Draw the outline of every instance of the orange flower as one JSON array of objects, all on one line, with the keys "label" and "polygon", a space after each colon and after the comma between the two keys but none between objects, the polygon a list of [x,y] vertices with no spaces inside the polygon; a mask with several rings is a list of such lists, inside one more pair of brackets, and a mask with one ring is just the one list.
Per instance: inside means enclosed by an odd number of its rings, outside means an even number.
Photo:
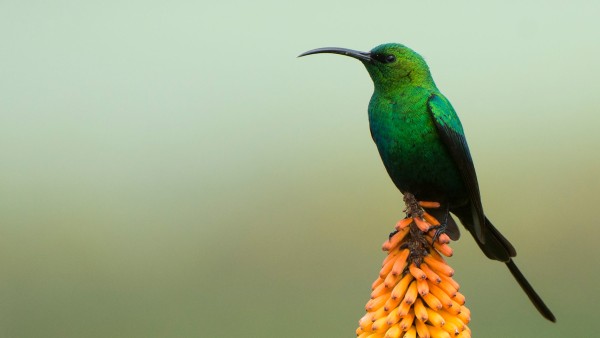
[{"label": "orange flower", "polygon": [[398,222],[395,233],[381,246],[388,254],[384,261],[378,278],[372,285],[371,298],[365,306],[367,312],[359,321],[359,327],[356,331],[358,338],[443,337],[471,337],[471,331],[467,325],[470,320],[470,311],[464,306],[465,298],[459,291],[459,285],[452,277],[455,273],[442,256],[451,257],[453,252],[449,245],[450,239],[446,234],[442,234],[434,241],[435,229],[430,228],[440,225],[439,221],[422,209],[425,208],[438,208],[439,202],[417,202],[412,195],[406,194],[405,198],[408,217]]}]

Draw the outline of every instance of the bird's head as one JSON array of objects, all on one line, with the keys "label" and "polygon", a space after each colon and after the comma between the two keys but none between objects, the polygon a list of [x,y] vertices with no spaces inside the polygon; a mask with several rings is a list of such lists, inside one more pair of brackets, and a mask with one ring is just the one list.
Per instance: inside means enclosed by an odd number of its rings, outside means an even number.
[{"label": "bird's head", "polygon": [[376,90],[383,91],[394,91],[408,85],[425,86],[435,86],[431,77],[428,66],[422,57],[411,49],[403,45],[395,43],[388,43],[377,46],[369,52],[362,52],[344,48],[330,47],[320,48],[308,51],[299,56],[303,56],[320,53],[331,53],[345,55],[359,60],[364,64],[374,83]]}]

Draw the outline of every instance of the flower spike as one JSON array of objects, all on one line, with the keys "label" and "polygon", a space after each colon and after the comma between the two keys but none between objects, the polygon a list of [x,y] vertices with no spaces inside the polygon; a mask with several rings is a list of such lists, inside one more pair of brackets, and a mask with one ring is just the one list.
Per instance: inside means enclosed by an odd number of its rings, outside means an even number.
[{"label": "flower spike", "polygon": [[454,271],[447,263],[444,257],[452,257],[453,251],[449,245],[450,237],[443,233],[435,240],[433,227],[439,226],[440,222],[422,208],[432,209],[440,207],[440,203],[428,201],[416,201],[413,195],[406,193],[405,198],[407,217],[396,224],[395,230],[381,247],[388,253],[383,263],[378,277],[372,285],[371,298],[365,307],[367,313],[360,320],[356,333],[359,338],[437,337],[471,337],[471,330],[467,325],[470,320],[470,311],[465,306],[465,296],[459,292],[459,284],[453,279]]}]

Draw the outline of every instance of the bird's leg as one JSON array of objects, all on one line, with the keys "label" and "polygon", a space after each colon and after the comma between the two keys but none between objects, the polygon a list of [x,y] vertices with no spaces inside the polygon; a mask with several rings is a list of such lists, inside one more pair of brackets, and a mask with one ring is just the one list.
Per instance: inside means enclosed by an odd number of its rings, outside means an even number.
[{"label": "bird's leg", "polygon": [[449,211],[449,203],[446,203],[446,205],[443,219],[440,225],[434,226],[429,229],[431,230],[435,230],[434,236],[433,237],[432,242],[436,242],[440,235],[446,232],[447,227],[448,223]]}]

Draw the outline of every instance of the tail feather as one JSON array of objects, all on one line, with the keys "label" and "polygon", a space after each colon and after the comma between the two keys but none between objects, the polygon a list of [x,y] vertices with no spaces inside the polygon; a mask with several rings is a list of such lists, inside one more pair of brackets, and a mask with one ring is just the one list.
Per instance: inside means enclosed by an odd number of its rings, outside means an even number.
[{"label": "tail feather", "polygon": [[469,208],[463,208],[452,210],[457,216],[465,227],[473,236],[477,244],[486,256],[491,259],[503,262],[508,262],[511,258],[516,256],[516,251],[512,245],[493,225],[486,216],[485,220],[486,224],[485,225],[486,229],[484,233],[485,243],[482,243],[478,238],[474,231],[474,227],[472,225],[472,220]]},{"label": "tail feather", "polygon": [[481,244],[477,241],[480,247],[489,258],[497,260],[504,262],[510,261],[511,258],[516,256],[516,250],[512,245],[493,225],[486,216],[485,220],[486,224],[486,230],[484,234],[485,238],[485,244]]},{"label": "tail feather", "polygon": [[517,281],[530,300],[543,317],[553,322],[556,322],[556,318],[551,311],[546,305],[527,280],[518,268],[511,258],[506,264],[509,270],[513,276]]},{"label": "tail feather", "polygon": [[512,259],[516,254],[516,250],[512,245],[493,225],[486,217],[486,228],[484,233],[485,239],[485,243],[480,242],[471,224],[472,220],[468,209],[458,209],[451,211],[458,216],[461,222],[465,227],[473,236],[477,244],[487,257],[491,259],[500,261],[505,263],[511,273],[533,304],[543,317],[553,322],[557,322],[555,317],[518,268]]}]

